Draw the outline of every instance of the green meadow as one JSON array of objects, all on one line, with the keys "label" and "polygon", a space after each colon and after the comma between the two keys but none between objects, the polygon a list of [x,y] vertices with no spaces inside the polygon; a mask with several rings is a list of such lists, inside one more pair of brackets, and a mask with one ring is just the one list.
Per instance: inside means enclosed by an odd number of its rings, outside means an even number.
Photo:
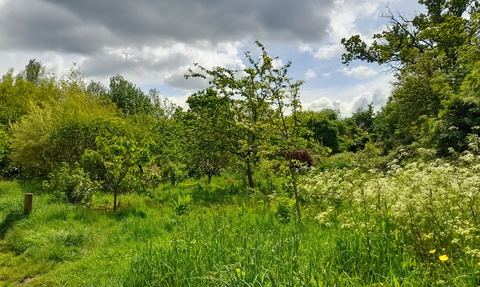
[{"label": "green meadow", "polygon": [[[210,185],[204,179],[184,181],[176,186],[161,185],[147,194],[130,193],[119,196],[118,211],[112,212],[112,195],[98,192],[94,194],[90,207],[61,203],[51,194],[42,193],[35,183],[18,181],[0,183],[0,281],[3,286],[477,286],[480,282],[480,266],[477,213],[479,192],[476,157],[469,155],[455,164],[444,162],[426,163],[416,162],[403,166],[392,166],[390,173],[354,168],[330,168],[321,172],[315,171],[302,175],[300,184],[303,216],[302,225],[295,218],[295,202],[287,196],[290,189],[287,179],[277,178],[272,182],[260,182],[260,191],[250,192],[236,176],[215,177]],[[33,212],[27,216],[23,214],[23,197],[25,192],[35,192]]]}]

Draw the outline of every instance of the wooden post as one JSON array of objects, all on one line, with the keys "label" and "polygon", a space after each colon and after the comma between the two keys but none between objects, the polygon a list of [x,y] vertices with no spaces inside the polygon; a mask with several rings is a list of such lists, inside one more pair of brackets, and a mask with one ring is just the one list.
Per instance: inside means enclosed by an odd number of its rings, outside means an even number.
[{"label": "wooden post", "polygon": [[25,194],[24,203],[24,214],[27,215],[31,213],[33,205],[33,193],[27,193]]}]

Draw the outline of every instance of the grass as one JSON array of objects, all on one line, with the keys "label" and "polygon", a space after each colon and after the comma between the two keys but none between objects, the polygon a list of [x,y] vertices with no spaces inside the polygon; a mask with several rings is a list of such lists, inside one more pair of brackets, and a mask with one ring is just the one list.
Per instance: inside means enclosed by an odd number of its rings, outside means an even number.
[{"label": "grass", "polygon": [[[175,187],[161,186],[149,195],[133,194],[120,196],[120,210],[115,213],[111,213],[112,199],[109,194],[95,194],[91,208],[58,203],[49,195],[35,190],[35,185],[18,182],[0,182],[0,285],[5,286],[442,286],[475,286],[480,284],[480,269],[475,259],[453,254],[455,261],[440,262],[438,254],[419,254],[415,240],[390,219],[391,215],[354,210],[347,204],[337,204],[335,209],[328,209],[325,203],[304,204],[304,224],[299,226],[288,211],[289,206],[280,196],[283,183],[275,184],[276,196],[269,196],[243,191],[240,184],[229,177],[218,178],[209,186],[198,180],[189,180]],[[35,191],[34,210],[29,216],[24,216],[22,210],[23,193]],[[179,198],[189,198],[183,201],[182,212],[178,212]]]}]

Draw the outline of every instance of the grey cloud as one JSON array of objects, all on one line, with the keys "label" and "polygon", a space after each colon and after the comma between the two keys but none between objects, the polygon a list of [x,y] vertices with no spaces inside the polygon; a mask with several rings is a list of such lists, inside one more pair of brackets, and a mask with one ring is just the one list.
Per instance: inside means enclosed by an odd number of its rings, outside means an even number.
[{"label": "grey cloud", "polygon": [[109,40],[111,37],[108,31],[102,26],[94,26],[90,23],[83,22],[79,16],[61,7],[40,1],[24,0],[26,1],[10,1],[5,2],[0,11],[0,48],[6,50],[37,51],[55,51],[73,53],[87,53],[101,47],[101,43]]},{"label": "grey cloud", "polygon": [[126,0],[77,0],[73,1],[55,0],[7,0],[0,10],[0,49],[36,51],[41,50],[59,51],[87,55],[97,53],[103,47],[121,46],[126,47],[158,46],[170,41],[188,43],[199,41],[207,41],[213,43],[249,38],[290,44],[295,42],[318,43],[324,38],[329,22],[327,15],[332,6],[333,0],[306,0],[302,1],[280,0],[267,0],[263,1],[251,0],[226,1],[222,0],[178,0],[174,1]]},{"label": "grey cloud", "polygon": [[375,90],[372,96],[372,101],[376,107],[384,106],[387,102],[389,95],[390,94],[385,91],[383,91],[379,89]]},{"label": "grey cloud", "polygon": [[149,55],[148,52],[135,49],[136,50],[122,52],[119,54],[111,54],[107,52],[97,53],[91,56],[82,63],[82,69],[86,74],[101,77],[108,76],[112,76],[112,71],[115,71],[115,74],[123,74],[127,73],[140,75],[145,74],[149,74],[156,71],[166,71],[176,69],[180,66],[183,66],[191,63],[191,59],[182,53],[170,53],[164,57],[157,57]]}]

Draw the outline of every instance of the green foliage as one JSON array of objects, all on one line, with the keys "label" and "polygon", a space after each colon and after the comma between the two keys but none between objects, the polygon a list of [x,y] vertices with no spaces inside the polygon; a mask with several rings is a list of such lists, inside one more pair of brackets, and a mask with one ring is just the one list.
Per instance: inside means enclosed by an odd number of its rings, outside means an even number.
[{"label": "green foliage", "polygon": [[[347,51],[342,57],[346,65],[356,59],[390,66],[395,72],[396,80],[391,98],[374,121],[374,129],[387,150],[399,145],[410,144],[415,141],[424,143],[426,147],[438,147],[443,155],[448,147],[464,149],[466,128],[461,133],[448,129],[454,126],[449,115],[460,114],[468,108],[460,105],[458,101],[472,102],[469,98],[475,98],[477,69],[478,55],[478,30],[479,8],[478,1],[472,0],[459,1],[449,0],[441,1],[419,1],[426,9],[427,13],[421,13],[409,19],[400,15],[396,17],[391,11],[389,17],[390,25],[382,32],[373,36],[374,42],[369,46],[357,35],[341,41]],[[463,116],[463,121],[470,121],[475,112],[470,109],[467,116]]]},{"label": "green foliage", "polygon": [[235,124],[232,117],[231,104],[231,100],[226,96],[220,97],[212,88],[192,95],[186,100],[190,108],[184,117],[186,130],[185,136],[188,140],[188,154],[187,156],[192,167],[196,167],[202,171],[208,178],[209,184],[213,175],[218,175],[229,163],[232,153],[232,143],[231,139],[232,135],[232,129]]},{"label": "green foliage", "polygon": [[30,82],[38,86],[40,82],[45,73],[45,66],[43,66],[41,62],[37,61],[35,60],[37,59],[34,59],[30,60],[27,66],[26,66],[22,76],[24,77],[26,81]]},{"label": "green foliage", "polygon": [[145,113],[149,113],[153,111],[153,106],[151,101],[148,96],[144,94],[142,90],[130,82],[126,80],[120,75],[116,75],[110,79],[110,89],[107,96],[112,102],[116,104],[117,108],[121,110],[124,114],[129,115],[140,114]]},{"label": "green foliage", "polygon": [[[281,170],[290,172],[290,177],[293,183],[297,205],[297,218],[301,221],[300,205],[296,188],[296,171],[294,159],[286,157],[293,151],[306,146],[306,140],[302,137],[306,132],[302,116],[301,118],[300,88],[304,81],[294,81],[287,76],[291,61],[279,68],[274,67],[274,58],[270,57],[266,49],[260,42],[256,41],[256,45],[261,51],[259,59],[253,59],[249,51],[245,54],[250,66],[240,71],[217,67],[211,70],[198,66],[200,72],[194,72],[190,69],[185,78],[197,77],[209,80],[210,88],[200,97],[192,98],[191,102],[194,107],[203,105],[218,106],[222,104],[230,104],[229,110],[220,109],[226,116],[222,117],[226,120],[229,131],[226,137],[231,139],[229,149],[239,158],[245,162],[248,184],[251,189],[255,187],[253,179],[253,165],[257,164],[262,157],[284,157],[284,166]],[[243,76],[239,78],[235,75],[243,71]],[[290,111],[291,115],[287,116]]]},{"label": "green foliage", "polygon": [[308,112],[308,120],[306,124],[308,129],[312,132],[312,138],[318,143],[327,147],[331,149],[334,154],[340,152],[340,148],[338,122],[338,115],[336,111],[332,110],[325,110],[320,112]]},{"label": "green foliage", "polygon": [[184,196],[178,195],[178,196],[177,200],[174,200],[174,206],[176,214],[180,216],[186,214],[188,211],[189,206],[192,200],[192,198],[189,193],[188,195]]},{"label": "green foliage", "polygon": [[116,117],[115,110],[88,96],[80,94],[67,94],[65,99],[48,103],[44,103],[42,107],[31,105],[29,113],[18,122],[12,125],[12,144],[13,152],[11,157],[14,162],[22,167],[24,171],[40,177],[44,177],[60,166],[62,162],[73,164],[80,161],[85,149],[91,149],[95,147],[95,138],[100,135],[104,136],[118,133],[122,128],[122,121]]},{"label": "green foliage", "polygon": [[291,221],[291,220],[295,218],[295,201],[290,198],[284,196],[280,196],[275,199],[275,201],[277,205],[277,209],[275,214],[279,221],[283,223],[287,223]]},{"label": "green foliage", "polygon": [[[154,112],[150,114],[142,114],[132,115],[125,118],[125,126],[127,127],[124,136],[134,139],[138,142],[149,141],[155,142],[155,145],[150,147],[154,160],[156,170],[150,170],[151,173],[156,175],[155,181],[168,181],[174,186],[188,177],[188,168],[192,164],[188,162],[189,156],[192,152],[191,147],[187,144],[190,140],[185,119],[185,112],[179,107],[167,101],[156,103]],[[202,137],[195,135],[196,140]]]},{"label": "green foliage", "polygon": [[[26,281],[31,285],[116,286],[153,286],[162,285],[187,286],[252,285],[265,286],[277,284],[315,286],[430,286],[434,284],[453,286],[474,286],[480,278],[478,271],[478,224],[474,223],[478,202],[476,195],[478,157],[467,153],[454,165],[439,161],[435,163],[416,163],[401,167],[392,162],[388,173],[354,169],[328,170],[301,178],[300,194],[307,198],[303,226],[295,224],[295,201],[276,192],[268,202],[259,202],[256,194],[240,194],[234,189],[239,183],[227,178],[216,177],[210,186],[190,179],[173,188],[168,184],[152,192],[152,198],[130,193],[122,199],[122,210],[114,214],[103,211],[107,194],[99,194],[93,199],[91,210],[62,203],[53,203],[49,194],[36,193],[34,211],[27,217],[20,216],[21,207],[18,201],[26,190],[16,182],[0,182],[0,221],[4,238],[0,238],[3,248],[0,254],[0,284],[13,284]],[[172,204],[172,197],[187,201],[182,205]],[[180,206],[187,206],[188,212],[177,215]]]},{"label": "green foliage", "polygon": [[12,151],[10,133],[8,132],[0,125],[0,178],[11,178],[18,174],[18,167],[14,166],[10,158],[11,152]]},{"label": "green foliage", "polygon": [[60,92],[58,87],[55,83],[55,79],[51,78],[44,78],[36,85],[20,76],[13,76],[13,70],[9,70],[0,80],[0,101],[3,105],[0,105],[0,124],[8,128],[9,124],[17,122],[20,118],[28,112],[29,108],[32,104],[40,105],[58,97]]},{"label": "green foliage", "polygon": [[186,179],[187,175],[185,170],[187,166],[181,166],[179,167],[177,163],[170,162],[170,163],[163,167],[162,179],[166,181],[170,182],[171,186],[174,187],[180,182]]},{"label": "green foliage", "polygon": [[56,172],[49,174],[49,179],[43,182],[43,190],[54,195],[58,200],[76,204],[88,205],[90,202],[94,192],[100,189],[100,185],[96,182],[91,180],[88,174],[77,163],[72,166],[65,162]]},{"label": "green foliage", "polygon": [[358,109],[354,114],[353,112],[352,118],[357,126],[363,130],[369,133],[373,132],[374,122],[374,118],[375,116],[373,108],[373,103],[371,103],[366,110],[362,109]]},{"label": "green foliage", "polygon": [[440,154],[444,155],[448,154],[448,149],[451,148],[458,152],[462,152],[468,149],[468,143],[466,139],[469,134],[479,134],[480,122],[480,104],[478,99],[465,98],[457,97],[453,97],[449,102],[445,104],[446,106],[445,110],[440,113],[441,125],[438,129],[439,131],[437,146]]},{"label": "green foliage", "polygon": [[105,172],[105,174],[97,174],[96,176],[102,179],[102,183],[106,191],[114,193],[114,200],[113,211],[115,212],[117,208],[117,195],[123,193],[134,191],[142,191],[146,189],[151,182],[149,176],[148,169],[153,160],[151,150],[155,144],[149,140],[139,143],[134,140],[128,139],[124,137],[116,137],[109,139],[101,137],[97,137],[96,142],[97,150],[86,150],[82,159],[89,163],[100,164]]},{"label": "green foliage", "polygon": [[[383,228],[385,219],[396,229],[405,233],[412,245],[419,254],[422,260],[427,260],[429,250],[434,249],[447,248],[449,257],[478,256],[477,251],[480,247],[477,242],[478,216],[476,211],[480,206],[476,185],[478,181],[476,173],[478,169],[478,160],[476,156],[468,153],[460,158],[461,167],[440,161],[425,163],[414,162],[403,167],[399,166],[396,161],[391,162],[388,177],[383,173],[372,171],[359,173],[355,170],[331,170],[306,179],[302,185],[301,190],[313,197],[315,201],[326,203],[336,208],[343,205],[347,205],[350,212],[343,215],[344,227],[366,228],[370,230],[377,228]],[[364,216],[359,226],[359,215]]]}]

